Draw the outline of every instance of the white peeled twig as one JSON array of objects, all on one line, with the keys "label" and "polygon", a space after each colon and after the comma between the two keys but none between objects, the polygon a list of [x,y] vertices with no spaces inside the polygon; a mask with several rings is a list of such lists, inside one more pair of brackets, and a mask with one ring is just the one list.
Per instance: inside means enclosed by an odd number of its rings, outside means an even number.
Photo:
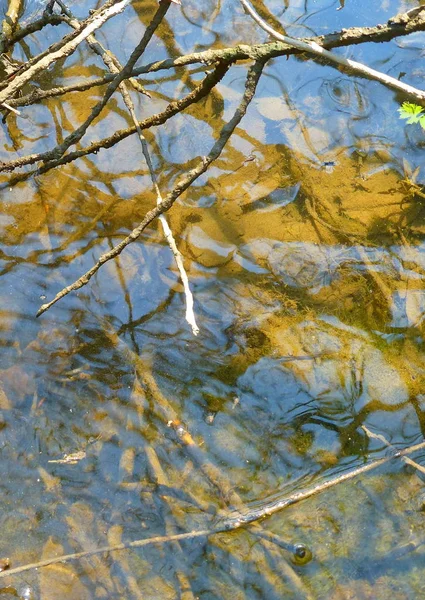
[{"label": "white peeled twig", "polygon": [[309,42],[303,41],[281,34],[275,30],[262,19],[247,0],[239,0],[245,9],[261,28],[275,38],[302,51],[324,58],[332,62],[349,68],[358,74],[369,77],[380,82],[389,87],[406,93],[417,100],[421,102],[425,101],[425,92],[414,87],[403,83],[395,78],[373,69],[363,64],[332,53],[313,41]]},{"label": "white peeled twig", "polygon": [[[174,238],[165,216],[162,213],[159,217],[165,237],[174,256],[177,267],[179,271],[184,290],[186,303],[186,312],[185,316],[186,320],[191,327],[192,331],[195,336],[199,333],[199,328],[196,322],[194,311],[194,304],[192,292],[191,293],[188,277],[183,262],[181,253],[178,249]],[[157,205],[161,204],[163,200],[150,157],[148,146],[136,116],[133,103],[126,87],[123,82],[120,87],[123,98],[137,131],[142,147],[142,151],[144,155],[155,191],[157,199]]]},{"label": "white peeled twig", "polygon": [[[184,267],[181,254],[176,245],[172,232],[164,215],[160,215],[159,218],[163,229],[164,235],[172,251],[179,271],[185,294],[186,302],[186,313],[185,317],[187,322],[191,326],[193,334],[196,336],[199,332],[199,328],[197,325],[193,308],[194,306],[193,296],[190,289],[188,277]],[[160,194],[157,199],[157,204],[159,204],[163,201]]]},{"label": "white peeled twig", "polygon": [[[194,306],[193,296],[189,285],[189,281],[183,263],[182,256],[176,245],[173,235],[165,216],[162,213],[159,217],[163,230],[166,239],[174,256],[180,275],[183,284],[186,302],[186,320],[191,327],[192,331],[195,336],[199,333],[199,328],[197,325],[193,308]],[[151,160],[147,143],[139,124],[135,113],[133,104],[124,84],[122,84],[121,90],[124,100],[132,118],[134,124],[137,130],[138,136],[142,146],[142,150],[149,169],[150,175],[155,191],[157,198],[157,205],[160,205],[163,201]]]},{"label": "white peeled twig", "polygon": [[8,104],[6,102],[2,102],[4,103],[1,103],[1,106],[14,113],[15,114],[20,116],[21,114],[21,112]]}]

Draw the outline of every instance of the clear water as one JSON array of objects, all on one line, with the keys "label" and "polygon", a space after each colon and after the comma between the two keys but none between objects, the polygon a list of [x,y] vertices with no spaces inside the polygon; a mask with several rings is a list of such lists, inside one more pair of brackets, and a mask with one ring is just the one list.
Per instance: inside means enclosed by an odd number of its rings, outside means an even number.
[{"label": "clear water", "polygon": [[[87,286],[63,299],[38,320],[37,308],[91,267],[95,260],[137,225],[156,201],[136,138],[14,186],[1,187],[0,321],[0,557],[9,557],[13,567],[55,556],[133,540],[208,528],[234,509],[253,510],[393,452],[380,440],[367,437],[362,425],[400,449],[423,441],[425,423],[425,315],[424,132],[397,119],[401,96],[379,84],[292,56],[268,63],[251,107],[220,159],[173,207],[168,216],[190,278],[200,333],[195,339],[184,319],[184,298],[172,255],[156,222],[116,260],[105,265]],[[421,598],[424,594],[424,484],[422,472],[396,458],[381,468],[312,497],[261,522],[262,529],[292,543],[308,544],[314,558],[306,565],[291,565],[289,552],[263,538],[251,527],[214,536],[100,555],[3,578],[0,597],[69,598],[227,599],[234,598]],[[232,116],[244,87],[246,65],[233,66],[210,97],[147,135],[164,196],[200,156],[207,154],[223,124]],[[183,1],[182,8],[173,5],[140,64],[188,52],[267,40],[236,3]],[[1,132],[1,161],[48,149],[82,123],[102,90],[97,88],[23,109],[27,119],[10,117]],[[266,7],[292,36],[316,35],[347,27],[382,23],[399,11],[415,7],[417,2],[309,1],[268,2]],[[424,33],[382,44],[365,44],[335,51],[422,88]],[[99,36],[124,63],[153,15],[157,2],[135,2],[122,16],[107,23]],[[183,70],[156,72],[142,81],[153,97],[134,97],[139,118],[162,110],[170,99],[184,96],[203,75],[196,66],[188,77]],[[104,72],[100,61],[84,46],[63,64],[42,75],[39,85],[46,88]],[[131,124],[118,94],[83,140],[83,145]],[[51,28],[15,50],[15,60],[37,53],[67,29]],[[168,421],[180,421],[198,450],[185,446]],[[70,3],[77,17],[86,14],[89,2]],[[28,2],[24,22],[40,10],[40,3]],[[425,466],[425,451],[410,457]]]}]

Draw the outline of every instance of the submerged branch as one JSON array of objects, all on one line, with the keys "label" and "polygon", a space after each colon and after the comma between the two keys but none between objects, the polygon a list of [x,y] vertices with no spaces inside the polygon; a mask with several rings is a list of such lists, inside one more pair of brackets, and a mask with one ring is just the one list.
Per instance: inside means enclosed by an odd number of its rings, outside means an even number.
[{"label": "submerged branch", "polygon": [[[365,425],[362,425],[362,429],[364,430],[368,437],[372,439],[376,439],[384,443],[384,445],[391,449],[393,452],[397,453],[397,449],[387,440],[383,434],[377,434],[368,429]],[[415,461],[404,455],[401,459],[404,463],[412,467],[424,475],[425,475],[425,467],[424,467]]]},{"label": "submerged branch", "polygon": [[320,484],[299,492],[294,493],[281,500],[272,502],[261,509],[232,517],[226,516],[215,527],[172,535],[158,536],[110,546],[106,546],[92,550],[69,554],[50,558],[37,562],[14,568],[0,573],[0,579],[34,569],[78,559],[103,553],[107,553],[129,549],[180,541],[202,537],[207,537],[217,534],[236,530],[260,519],[269,516],[297,503],[314,496],[339,484],[352,479],[386,464],[397,458],[402,458],[425,448],[425,441],[421,443],[408,447],[389,456],[378,459],[370,463],[341,475],[339,475]]}]

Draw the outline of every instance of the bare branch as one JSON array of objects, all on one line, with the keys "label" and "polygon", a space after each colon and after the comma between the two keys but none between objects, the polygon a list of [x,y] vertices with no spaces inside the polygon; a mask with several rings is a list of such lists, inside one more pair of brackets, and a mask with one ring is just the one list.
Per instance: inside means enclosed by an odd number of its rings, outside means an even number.
[{"label": "bare branch", "polygon": [[[184,267],[181,254],[178,249],[172,232],[164,215],[160,215],[159,218],[167,241],[174,256],[177,267],[183,284],[186,302],[186,320],[191,327],[194,335],[199,333],[193,308],[194,304],[192,293],[190,289],[188,277]],[[142,147],[142,151],[146,161],[157,198],[157,205],[161,204],[163,200],[157,181],[155,173],[150,156],[147,142],[138,123],[133,102],[124,81],[118,86],[124,102],[129,112],[137,132]],[[92,35],[87,38],[88,43],[95,53],[101,56],[105,64],[112,73],[117,74],[123,68],[116,58],[104,49],[102,45]],[[60,0],[56,0],[70,19],[70,23],[73,27],[78,28],[79,23],[72,15]]]},{"label": "bare branch", "polygon": [[4,89],[0,91],[0,103],[4,102],[14,95],[17,91],[37,74],[48,68],[48,66],[57,60],[73,53],[80,43],[109,19],[122,11],[129,4],[130,0],[122,0],[114,4],[101,11],[88,19],[80,32],[77,31],[75,36],[58,50],[49,52],[31,66],[21,73],[16,75],[13,79]]},{"label": "bare branch", "polygon": [[[229,65],[225,63],[219,63],[215,69],[204,78],[204,79],[195,89],[182,99],[172,102],[162,112],[147,118],[140,122],[139,125],[142,130],[165,123],[170,118],[206,96],[222,78],[228,70]],[[134,126],[116,132],[111,136],[82,149],[69,153],[63,157],[49,162],[38,169],[18,175],[7,182],[8,186],[13,185],[20,181],[24,181],[33,175],[40,175],[58,166],[70,163],[78,158],[97,152],[102,149],[110,148],[120,141],[125,139],[136,132],[136,127]],[[8,171],[27,164],[31,164],[38,161],[40,155],[35,154],[2,164],[0,162],[0,171]]]},{"label": "bare branch", "polygon": [[47,25],[52,25],[56,26],[62,23],[63,19],[61,15],[44,13],[43,16],[36,20],[31,22],[27,25],[21,28],[18,28],[16,32],[8,39],[3,41],[3,52],[8,52],[13,45],[25,38],[25,37],[43,29]]},{"label": "bare branch", "polygon": [[59,300],[71,292],[80,288],[87,284],[92,277],[104,263],[114,258],[128,245],[137,240],[146,227],[156,218],[171,208],[175,201],[200,175],[206,171],[210,164],[218,158],[233,132],[245,114],[249,104],[254,96],[256,87],[264,67],[264,62],[260,61],[251,66],[248,72],[244,94],[240,104],[231,120],[223,128],[219,138],[207,156],[202,158],[196,167],[187,173],[167,196],[163,202],[147,213],[140,225],[110,251],[102,255],[94,266],[75,282],[58,293],[52,301],[41,306],[36,316],[40,316]]},{"label": "bare branch", "polygon": [[[217,50],[210,50],[155,62],[133,69],[131,76],[136,77],[148,73],[182,67],[194,64],[212,64],[217,61],[223,61],[234,62],[248,59],[257,60],[262,59],[266,60],[280,56],[299,54],[300,50],[285,43],[276,41],[276,42],[254,45],[239,44],[233,48],[228,48]],[[404,13],[392,17],[387,24],[379,24],[374,27],[350,28],[336,33],[299,40],[308,43],[316,43],[327,49],[365,43],[380,43],[418,31],[425,31],[425,16],[419,13],[414,18],[404,19]],[[11,99],[8,103],[12,106],[20,106],[32,104],[41,100],[73,92],[85,91],[94,87],[104,85],[112,81],[114,76],[109,74],[103,77],[86,80],[67,86],[45,90],[37,90],[23,97]]]},{"label": "bare branch", "polygon": [[279,33],[270,26],[259,16],[251,5],[247,0],[240,0],[243,6],[249,14],[257,23],[262,29],[278,40],[289,45],[293,46],[299,50],[328,60],[333,63],[349,68],[357,74],[376,80],[393,89],[403,92],[420,103],[425,101],[425,92],[371,68],[361,63],[343,57],[335,54],[327,50],[315,42],[302,41]]},{"label": "bare branch", "polygon": [[0,34],[0,54],[5,52],[5,48],[16,28],[18,23],[18,19],[21,12],[23,8],[23,0],[9,0],[8,7],[2,25],[2,30]]}]

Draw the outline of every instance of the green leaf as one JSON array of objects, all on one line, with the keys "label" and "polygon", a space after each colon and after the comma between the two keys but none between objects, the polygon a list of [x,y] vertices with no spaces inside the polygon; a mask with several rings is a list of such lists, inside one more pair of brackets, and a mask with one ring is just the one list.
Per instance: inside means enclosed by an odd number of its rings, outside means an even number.
[{"label": "green leaf", "polygon": [[398,110],[401,119],[406,119],[408,124],[420,123],[424,128],[425,122],[425,115],[422,107],[414,103],[404,102]]}]

